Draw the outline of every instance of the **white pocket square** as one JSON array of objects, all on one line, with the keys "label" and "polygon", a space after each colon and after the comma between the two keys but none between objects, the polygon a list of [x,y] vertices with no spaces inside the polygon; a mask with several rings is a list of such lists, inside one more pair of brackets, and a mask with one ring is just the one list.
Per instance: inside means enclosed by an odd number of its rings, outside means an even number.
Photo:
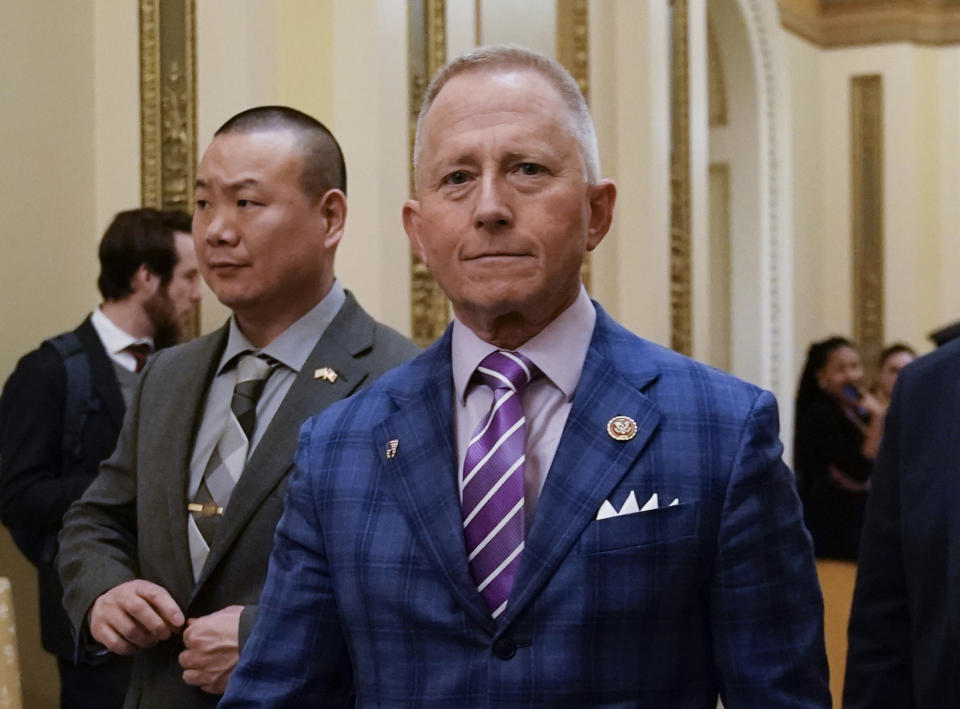
[{"label": "white pocket square", "polygon": [[[659,502],[658,493],[653,493],[646,503],[641,508],[638,504],[635,492],[631,491],[627,499],[618,512],[608,500],[605,500],[599,509],[596,518],[598,520],[650,511],[659,509]],[[679,499],[675,498],[667,507],[672,507],[679,504]]]}]

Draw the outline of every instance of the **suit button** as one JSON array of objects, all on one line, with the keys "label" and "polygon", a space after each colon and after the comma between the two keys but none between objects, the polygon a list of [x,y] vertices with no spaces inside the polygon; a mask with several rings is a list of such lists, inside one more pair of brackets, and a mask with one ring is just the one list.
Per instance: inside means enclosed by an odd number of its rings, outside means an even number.
[{"label": "suit button", "polygon": [[494,642],[493,647],[493,652],[495,656],[502,660],[507,660],[512,658],[516,653],[516,645],[514,641],[509,638],[501,637]]}]

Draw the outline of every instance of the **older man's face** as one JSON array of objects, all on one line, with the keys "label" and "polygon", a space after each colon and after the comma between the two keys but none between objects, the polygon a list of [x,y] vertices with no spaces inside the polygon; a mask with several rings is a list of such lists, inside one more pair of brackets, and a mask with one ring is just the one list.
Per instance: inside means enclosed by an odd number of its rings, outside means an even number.
[{"label": "older man's face", "polygon": [[580,147],[572,132],[569,111],[559,92],[544,77],[529,69],[468,71],[450,80],[439,93],[424,121],[418,179],[418,199],[404,206],[404,224],[413,245],[451,301],[458,316],[476,331],[493,319],[516,315],[531,323],[546,324],[575,300],[580,286],[580,266],[586,252],[598,244],[609,226],[616,191],[612,183],[586,184]]}]

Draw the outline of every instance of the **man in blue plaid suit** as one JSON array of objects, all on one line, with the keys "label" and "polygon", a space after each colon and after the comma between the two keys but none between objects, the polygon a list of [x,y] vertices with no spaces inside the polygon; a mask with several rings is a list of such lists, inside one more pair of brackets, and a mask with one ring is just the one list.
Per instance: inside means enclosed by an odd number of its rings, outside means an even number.
[{"label": "man in blue plaid suit", "polygon": [[305,425],[256,625],[220,707],[475,707],[582,706],[714,709],[719,696],[728,708],[829,707],[822,625],[822,600],[791,474],[780,458],[775,401],[770,394],[630,334],[587,298],[579,277],[584,254],[598,244],[610,227],[617,188],[600,177],[594,131],[584,100],[570,76],[553,61],[519,48],[484,48],[464,54],[442,69],[428,89],[419,122],[415,158],[418,199],[403,205],[404,225],[414,247],[452,302],[456,320],[441,339],[420,356]]}]

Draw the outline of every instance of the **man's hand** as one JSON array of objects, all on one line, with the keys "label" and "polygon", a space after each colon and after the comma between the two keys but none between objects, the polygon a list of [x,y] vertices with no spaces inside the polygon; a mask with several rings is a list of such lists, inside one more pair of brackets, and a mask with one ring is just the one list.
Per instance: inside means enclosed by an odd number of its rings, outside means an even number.
[{"label": "man's hand", "polygon": [[184,617],[182,611],[166,589],[149,581],[138,579],[117,585],[97,598],[89,614],[89,626],[92,637],[112,652],[123,655],[133,654],[140,649],[151,647],[168,638],[184,624]]},{"label": "man's hand", "polygon": [[243,606],[233,605],[202,617],[189,619],[183,635],[183,641],[186,649],[179,655],[179,664],[184,668],[183,679],[186,684],[197,686],[208,693],[222,694],[239,657],[239,623]]}]

